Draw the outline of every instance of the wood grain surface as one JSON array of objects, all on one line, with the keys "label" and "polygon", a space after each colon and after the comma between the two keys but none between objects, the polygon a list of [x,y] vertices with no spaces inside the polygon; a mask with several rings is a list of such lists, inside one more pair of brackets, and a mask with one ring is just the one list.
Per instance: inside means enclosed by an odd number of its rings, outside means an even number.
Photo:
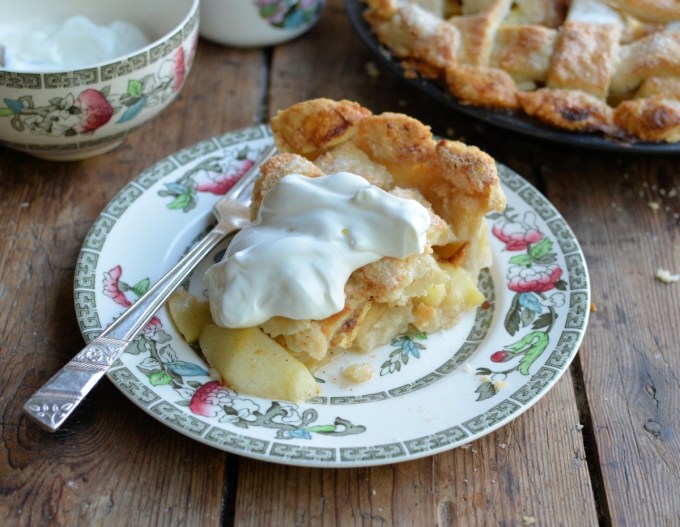
[{"label": "wood grain surface", "polygon": [[[13,526],[138,525],[455,526],[680,526],[680,443],[677,417],[680,413],[680,283],[665,284],[654,279],[658,267],[680,273],[680,156],[613,155],[532,140],[452,114],[382,70],[370,75],[373,59],[349,27],[341,0],[329,0],[319,23],[304,37],[272,49],[234,50],[201,40],[193,69],[178,99],[156,119],[130,135],[119,149],[90,160],[68,163],[45,162],[7,149],[0,149],[0,448],[0,524]],[[83,345],[73,310],[72,282],[78,250],[92,222],[123,185],[157,160],[207,137],[265,121],[276,111],[298,101],[316,96],[353,99],[377,112],[401,110],[431,125],[434,132],[478,145],[538,187],[562,213],[580,241],[589,266],[594,304],[585,340],[568,374],[537,404],[508,425],[465,447],[420,460],[370,468],[333,470],[289,467],[238,457],[195,442],[165,427],[128,401],[108,380],[102,382],[62,430],[52,435],[37,428],[20,412],[24,401]]]}]

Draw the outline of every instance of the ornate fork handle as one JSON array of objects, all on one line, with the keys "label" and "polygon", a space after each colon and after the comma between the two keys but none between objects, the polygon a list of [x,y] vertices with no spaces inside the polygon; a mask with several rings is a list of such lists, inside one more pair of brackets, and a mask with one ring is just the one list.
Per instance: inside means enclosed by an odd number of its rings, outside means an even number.
[{"label": "ornate fork handle", "polygon": [[247,204],[236,200],[247,191],[262,163],[275,152],[272,147],[265,150],[258,160],[234,187],[228,196],[228,214],[218,214],[218,224],[202,239],[166,274],[107,328],[101,335],[93,340],[38,390],[31,397],[24,405],[24,411],[45,429],[52,432],[57,430],[107,371],[133,339],[139,334],[155,313],[196,266],[225,236],[240,229],[250,222]]},{"label": "ornate fork handle", "polygon": [[24,405],[24,411],[44,428],[50,431],[56,431],[106,372],[120,354],[128,345],[129,341],[122,340],[100,336],[92,341],[37,391],[31,397]]}]

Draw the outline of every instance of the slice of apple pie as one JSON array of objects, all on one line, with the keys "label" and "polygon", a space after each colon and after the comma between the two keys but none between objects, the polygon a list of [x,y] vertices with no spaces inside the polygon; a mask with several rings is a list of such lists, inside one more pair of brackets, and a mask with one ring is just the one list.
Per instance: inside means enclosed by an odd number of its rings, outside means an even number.
[{"label": "slice of apple pie", "polygon": [[[402,257],[383,257],[357,268],[341,286],[344,290],[344,303],[337,311],[321,319],[292,317],[282,313],[255,324],[256,328],[312,372],[340,350],[369,351],[413,327],[425,333],[451,327],[462,314],[480,305],[485,300],[476,285],[480,269],[492,264],[484,216],[492,210],[502,211],[506,203],[493,159],[478,148],[454,141],[434,139],[428,127],[406,115],[394,113],[375,114],[353,102],[316,99],[297,104],[278,113],[270,123],[280,153],[263,165],[253,193],[252,216],[256,226],[261,220],[268,197],[293,174],[307,178],[320,178],[325,175],[348,174],[357,176],[392,196],[419,204],[428,219],[422,251]],[[219,273],[212,269],[205,273],[214,321],[222,320],[220,311],[225,299],[214,275]],[[227,383],[233,385],[235,373],[219,367],[220,360],[212,350],[205,355]],[[304,288],[309,278],[301,268],[294,287]],[[266,293],[273,295],[288,293],[273,290]],[[287,398],[308,397],[309,392]],[[236,331],[253,331],[240,325]],[[286,261],[286,250],[279,257]]]}]

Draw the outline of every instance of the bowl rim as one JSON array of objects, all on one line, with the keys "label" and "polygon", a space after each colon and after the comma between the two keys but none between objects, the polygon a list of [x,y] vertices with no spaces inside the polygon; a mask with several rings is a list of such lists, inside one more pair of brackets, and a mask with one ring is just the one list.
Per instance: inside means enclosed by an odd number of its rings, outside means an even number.
[{"label": "bowl rim", "polygon": [[189,21],[195,16],[197,25],[199,22],[199,14],[200,0],[191,0],[191,4],[187,13],[178,23],[160,37],[144,46],[126,54],[117,56],[106,60],[92,63],[84,64],[76,68],[57,70],[47,72],[43,71],[19,71],[7,69],[0,66],[0,72],[5,74],[18,75],[54,75],[70,73],[83,70],[98,69],[108,65],[124,61],[141,54],[146,53],[184,28]]}]

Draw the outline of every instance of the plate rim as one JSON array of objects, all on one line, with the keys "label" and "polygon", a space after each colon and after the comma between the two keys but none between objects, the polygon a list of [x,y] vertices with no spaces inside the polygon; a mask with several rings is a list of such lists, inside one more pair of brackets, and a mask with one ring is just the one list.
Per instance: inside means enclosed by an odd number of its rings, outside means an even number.
[{"label": "plate rim", "polygon": [[[166,426],[192,439],[221,450],[265,461],[297,466],[334,468],[374,466],[412,460],[437,454],[476,440],[494,431],[517,418],[539,401],[556,383],[568,369],[582,343],[588,323],[591,293],[589,276],[585,256],[573,232],[559,212],[532,184],[507,167],[497,164],[504,179],[510,177],[511,181],[503,181],[504,186],[513,185],[526,190],[559,221],[565,237],[573,246],[569,255],[575,256],[585,276],[583,289],[569,289],[572,293],[582,291],[585,295],[582,305],[584,311],[581,327],[576,331],[578,335],[565,362],[557,369],[554,377],[547,382],[525,403],[519,404],[508,414],[482,429],[481,433],[470,433],[465,441],[444,443],[438,447],[425,449],[415,453],[411,452],[403,456],[353,460],[334,459],[330,461],[315,459],[280,457],[273,457],[270,451],[263,454],[236,449],[207,438],[205,434],[195,434],[158,414],[122,386],[121,380],[114,377],[114,373],[125,368],[119,368],[108,373],[109,380],[133,403]],[[93,313],[79,310],[79,292],[88,289],[78,285],[84,271],[92,266],[91,258],[92,249],[87,246],[92,239],[103,249],[107,236],[102,239],[98,220],[120,200],[129,200],[130,188],[138,189],[139,182],[151,176],[156,178],[146,189],[137,195],[120,213],[120,218],[138,198],[151,191],[152,187],[185,166],[206,156],[206,144],[214,144],[219,148],[225,138],[234,138],[234,144],[262,140],[271,141],[271,131],[267,125],[259,125],[229,132],[194,144],[164,158],[143,171],[125,185],[107,204],[93,224],[85,238],[78,256],[73,286],[77,321],[84,338],[88,342],[101,331],[101,324],[93,331],[90,318]],[[534,374],[527,379],[523,387],[533,380]],[[97,315],[96,299],[93,299],[93,308]],[[254,134],[260,138],[242,139]],[[210,215],[209,205],[203,214]],[[189,159],[183,164],[177,162],[182,159]],[[97,295],[94,284],[91,293]],[[269,442],[274,445],[277,440],[273,438]],[[505,398],[492,409],[509,399]],[[341,444],[334,449],[339,453]],[[442,432],[429,432],[431,436]],[[567,253],[560,251],[566,260]],[[115,226],[116,220],[110,227]]]},{"label": "plate rim", "polygon": [[680,143],[625,143],[593,133],[578,133],[554,128],[524,115],[514,115],[509,111],[497,110],[459,103],[452,94],[444,92],[438,84],[419,75],[414,78],[406,77],[403,69],[389,49],[376,40],[370,28],[362,16],[362,12],[366,7],[365,0],[345,0],[345,10],[353,30],[375,58],[402,82],[428,96],[455,112],[512,132],[556,144],[619,154],[665,154],[669,155],[680,154]]}]

